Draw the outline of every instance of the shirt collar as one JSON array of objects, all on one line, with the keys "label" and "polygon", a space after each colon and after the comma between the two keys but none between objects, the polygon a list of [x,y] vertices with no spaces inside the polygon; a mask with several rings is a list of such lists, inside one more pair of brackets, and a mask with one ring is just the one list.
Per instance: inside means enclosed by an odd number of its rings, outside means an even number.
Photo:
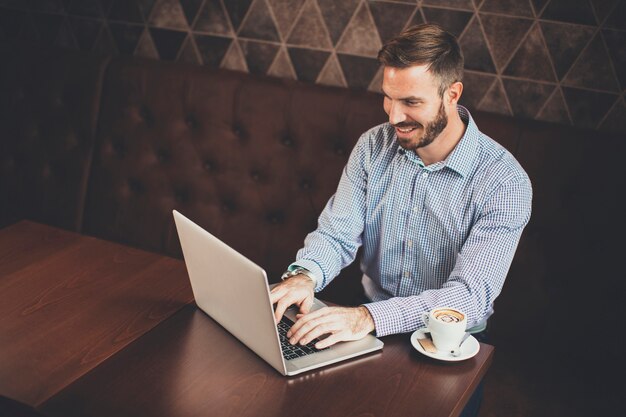
[{"label": "shirt collar", "polygon": [[466,125],[466,129],[464,134],[459,142],[450,154],[445,161],[445,166],[455,171],[465,178],[471,171],[478,151],[478,143],[480,132],[469,112],[465,107],[457,104],[457,110],[461,119]]}]

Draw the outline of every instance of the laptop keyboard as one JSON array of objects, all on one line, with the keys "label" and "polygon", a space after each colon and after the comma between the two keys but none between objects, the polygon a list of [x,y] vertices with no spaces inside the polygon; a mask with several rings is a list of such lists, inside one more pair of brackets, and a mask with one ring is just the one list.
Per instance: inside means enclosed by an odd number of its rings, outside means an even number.
[{"label": "laptop keyboard", "polygon": [[320,339],[315,339],[306,345],[294,345],[290,344],[286,334],[293,324],[291,320],[283,316],[281,320],[277,325],[279,335],[281,344],[281,347],[284,358],[288,360],[297,358],[328,349],[329,348],[319,349],[315,348],[314,346]]}]

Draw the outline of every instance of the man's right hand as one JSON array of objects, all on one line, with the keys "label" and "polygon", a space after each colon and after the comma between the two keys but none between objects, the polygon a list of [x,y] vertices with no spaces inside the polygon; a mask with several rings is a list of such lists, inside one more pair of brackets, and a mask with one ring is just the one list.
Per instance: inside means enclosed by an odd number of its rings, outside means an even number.
[{"label": "man's right hand", "polygon": [[271,304],[276,304],[275,315],[275,320],[278,323],[287,309],[292,305],[298,305],[301,314],[307,314],[313,305],[315,284],[312,279],[305,275],[301,274],[289,278],[279,284],[272,289],[270,293]]}]

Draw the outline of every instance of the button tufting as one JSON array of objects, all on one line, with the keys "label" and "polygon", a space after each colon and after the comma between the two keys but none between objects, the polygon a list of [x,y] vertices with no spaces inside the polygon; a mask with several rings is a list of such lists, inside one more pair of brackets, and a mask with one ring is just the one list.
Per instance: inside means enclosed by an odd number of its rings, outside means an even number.
[{"label": "button tufting", "polygon": [[139,112],[140,116],[144,120],[146,124],[151,125],[154,123],[154,118],[152,113],[148,108],[146,105],[142,106]]},{"label": "button tufting", "polygon": [[191,129],[197,129],[199,125],[197,119],[192,115],[188,115],[185,119],[185,124]]},{"label": "button tufting", "polygon": [[336,155],[341,156],[345,155],[345,148],[341,145],[337,144],[339,145],[335,145],[334,151]]},{"label": "button tufting", "polygon": [[205,171],[210,172],[214,170],[215,169],[215,165],[212,161],[206,160],[205,160],[202,165],[202,167]]},{"label": "button tufting", "polygon": [[250,174],[251,178],[256,182],[260,181],[261,177],[260,173],[257,171],[252,171]]},{"label": "button tufting", "polygon": [[235,204],[231,201],[224,201],[221,206],[222,211],[226,213],[231,213],[235,211]]},{"label": "button tufting", "polygon": [[292,139],[289,137],[283,137],[281,141],[282,144],[287,147],[293,147],[294,143]]},{"label": "button tufting", "polygon": [[161,150],[157,151],[157,159],[160,163],[164,163],[168,158],[168,152],[164,150]]},{"label": "button tufting", "polygon": [[277,211],[275,212],[271,212],[267,214],[266,219],[270,224],[282,224],[284,221],[284,214],[281,212]]},{"label": "button tufting", "polygon": [[176,190],[174,193],[174,198],[176,202],[181,203],[185,203],[188,199],[189,195],[187,191],[183,190]]},{"label": "button tufting", "polygon": [[137,180],[135,179],[128,179],[128,184],[129,188],[133,193],[138,194],[142,193],[144,189],[143,185]]},{"label": "button tufting", "polygon": [[238,124],[235,124],[232,129],[234,134],[238,137],[241,138],[244,136],[244,132],[243,128]]},{"label": "button tufting", "polygon": [[123,157],[125,153],[125,148],[122,142],[120,141],[116,141],[118,142],[113,142],[113,148],[116,153],[120,156]]},{"label": "button tufting", "polygon": [[312,188],[312,185],[310,180],[306,179],[302,179],[300,182],[300,188],[304,190],[308,190]]}]

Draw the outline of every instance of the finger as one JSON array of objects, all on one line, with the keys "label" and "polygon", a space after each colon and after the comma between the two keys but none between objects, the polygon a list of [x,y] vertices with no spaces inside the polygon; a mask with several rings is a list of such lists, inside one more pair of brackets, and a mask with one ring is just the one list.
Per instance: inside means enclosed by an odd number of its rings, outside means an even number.
[{"label": "finger", "polygon": [[276,305],[275,315],[275,319],[277,323],[280,321],[283,316],[285,312],[292,304],[290,300],[285,297],[284,297],[278,301]]},{"label": "finger", "polygon": [[321,310],[317,310],[307,314],[296,314],[296,322],[292,326],[288,332],[286,337],[291,337],[300,330],[302,326],[306,325],[309,321],[318,318],[321,314]]},{"label": "finger", "polygon": [[300,305],[300,312],[304,314],[305,314],[309,313],[311,308],[313,304],[313,298],[311,297],[306,297],[302,302]]},{"label": "finger", "polygon": [[284,287],[280,286],[275,286],[270,292],[270,300],[272,305],[274,304],[287,293],[287,291]]},{"label": "finger", "polygon": [[315,344],[315,347],[320,350],[333,345],[337,343],[338,342],[343,341],[343,337],[341,332],[337,332],[337,333],[330,334],[330,335],[322,340],[321,340]]},{"label": "finger", "polygon": [[317,310],[305,314],[301,313],[296,314],[296,318],[297,320],[290,330],[290,333],[288,333],[288,337],[293,333],[297,331],[302,326],[311,320],[317,319],[322,317],[334,315],[336,311],[334,307],[324,307]]},{"label": "finger", "polygon": [[324,335],[333,334],[340,331],[340,330],[335,323],[331,323],[325,322],[319,324],[302,337],[301,338],[299,343],[303,345],[309,344],[312,341]]},{"label": "finger", "polygon": [[294,344],[298,343],[305,344],[309,342],[315,338],[320,336],[323,334],[328,333],[330,328],[327,319],[323,317],[309,320],[305,323],[295,332],[291,335],[290,342]]}]

